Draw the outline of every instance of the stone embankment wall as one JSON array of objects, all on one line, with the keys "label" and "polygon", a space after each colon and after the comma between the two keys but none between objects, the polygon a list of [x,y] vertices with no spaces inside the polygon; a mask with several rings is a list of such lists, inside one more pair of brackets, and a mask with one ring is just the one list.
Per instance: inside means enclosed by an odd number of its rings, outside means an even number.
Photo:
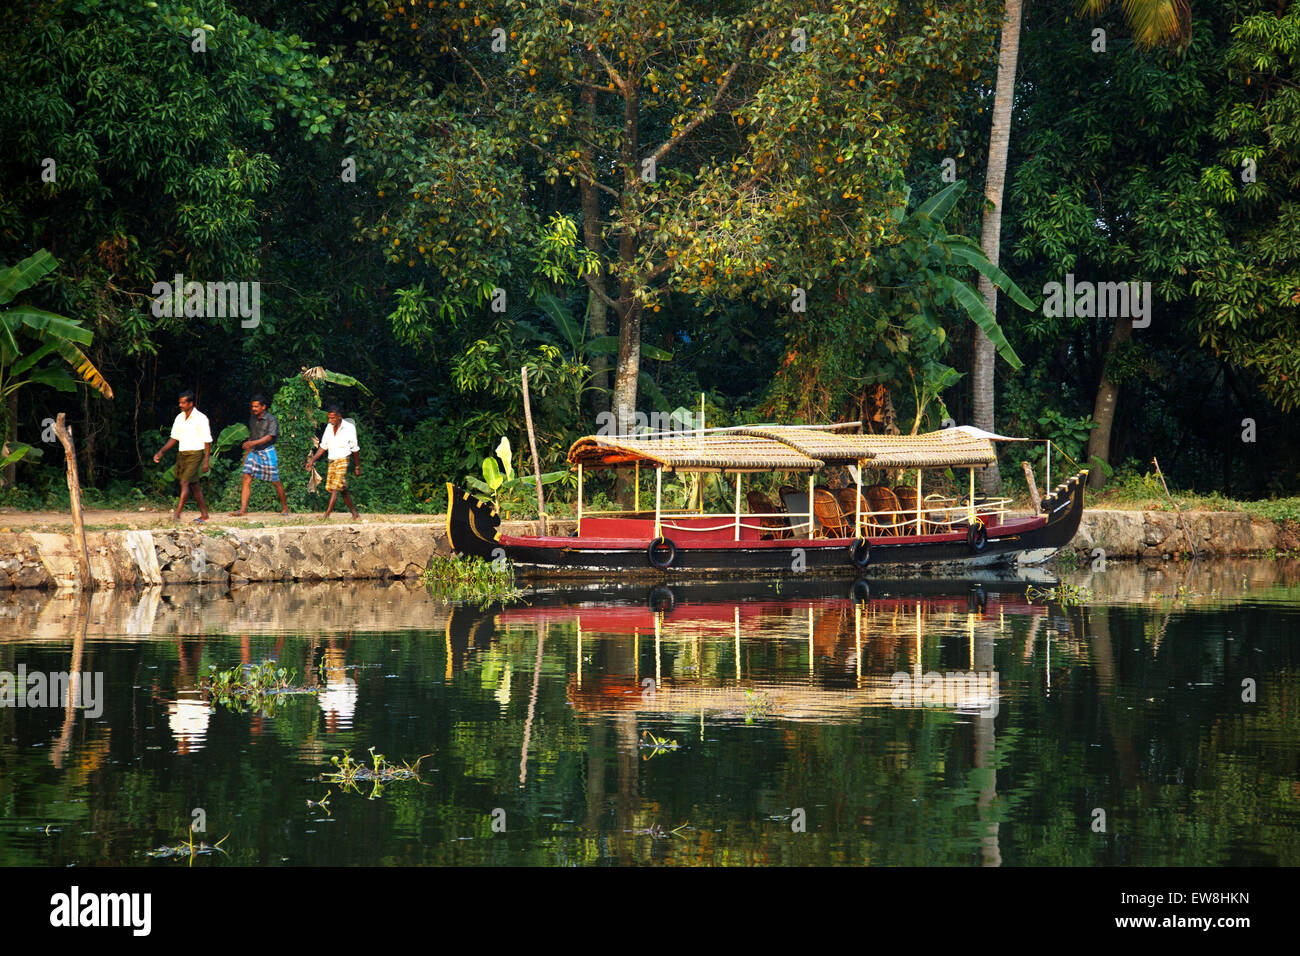
[{"label": "stone embankment wall", "polygon": [[[375,523],[263,528],[241,527],[90,532],[87,536],[92,572],[97,588],[124,588],[163,584],[211,584],[234,587],[253,581],[310,581],[409,578],[418,576],[435,553],[447,553],[445,531],[439,523]],[[1088,510],[1070,547],[1084,557],[1102,548],[1108,559],[1173,557],[1187,548],[1174,513]],[[77,577],[76,538],[70,534],[0,532],[0,589],[76,587]],[[1188,513],[1187,521],[1198,550],[1206,556],[1300,550],[1300,528],[1230,512]],[[511,522],[502,530],[521,535],[535,534],[533,522]],[[568,534],[574,521],[550,521],[551,534]]]},{"label": "stone embankment wall", "polygon": [[[1079,530],[1069,546],[1082,557],[1090,555],[1097,549],[1105,550],[1107,559],[1158,559],[1171,558],[1189,550],[1186,537],[1174,512],[1165,512],[1088,509],[1084,513]],[[1293,522],[1283,524],[1267,519],[1254,518],[1242,512],[1184,512],[1183,518],[1198,555],[1207,557],[1258,554],[1273,551],[1295,551],[1300,549],[1300,524]]]}]

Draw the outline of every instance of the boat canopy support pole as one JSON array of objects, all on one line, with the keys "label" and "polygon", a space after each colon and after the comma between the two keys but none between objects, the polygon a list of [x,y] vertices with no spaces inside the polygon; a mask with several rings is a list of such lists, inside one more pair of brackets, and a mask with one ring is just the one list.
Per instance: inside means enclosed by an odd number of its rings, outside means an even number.
[{"label": "boat canopy support pole", "polygon": [[860,459],[857,464],[857,472],[856,479],[857,494],[855,506],[855,515],[854,536],[857,537],[862,534],[861,508],[862,492],[862,472],[864,465],[864,460]]},{"label": "boat canopy support pole", "polygon": [[917,482],[916,486],[917,502],[916,531],[917,535],[923,534],[923,523],[922,519],[923,511],[923,504],[924,500],[922,490],[922,469],[918,467],[917,474]]},{"label": "boat canopy support pole", "polygon": [[657,465],[655,470],[656,478],[655,503],[655,539],[662,537],[661,524],[661,504],[662,482],[662,467]]},{"label": "boat canopy support pole", "polygon": [[975,470],[972,466],[969,470],[969,497],[968,520],[970,524],[974,524],[975,514]]},{"label": "boat canopy support pole", "polygon": [[634,511],[639,513],[639,461],[634,463]]},{"label": "boat canopy support pole", "polygon": [[1046,452],[1046,462],[1045,489],[1049,494],[1052,488],[1051,479],[1051,449],[1052,443],[1050,439],[1045,442]]},{"label": "boat canopy support pole", "polygon": [[581,531],[583,500],[583,489],[584,485],[583,466],[580,462],[577,466],[577,530],[578,536],[581,536]]},{"label": "boat canopy support pole", "polygon": [[741,473],[737,471],[736,478],[735,501],[735,517],[734,540],[738,542],[741,536],[740,531],[741,527],[740,523],[741,515]]},{"label": "boat canopy support pole", "polygon": [[815,524],[814,526],[814,475],[810,471],[808,481],[809,510],[808,515],[808,538],[811,539],[814,537]]}]

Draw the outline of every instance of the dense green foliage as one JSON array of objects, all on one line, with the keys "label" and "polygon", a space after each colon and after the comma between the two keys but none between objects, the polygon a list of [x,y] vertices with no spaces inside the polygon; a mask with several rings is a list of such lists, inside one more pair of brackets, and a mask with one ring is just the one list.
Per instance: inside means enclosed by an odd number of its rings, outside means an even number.
[{"label": "dense green foliage", "polygon": [[[163,472],[150,461],[174,415],[175,393],[192,387],[216,431],[246,420],[252,392],[276,395],[282,474],[294,509],[318,507],[302,469],[321,404],[298,372],[319,365],[355,376],[370,392],[326,386],[326,401],[345,400],[364,447],[356,501],[367,510],[432,510],[507,437],[521,475],[530,473],[518,370],[526,365],[544,472],[615,402],[664,413],[705,404],[708,423],[860,417],[882,385],[903,431],[969,419],[966,358],[975,323],[997,330],[966,294],[983,266],[969,240],[977,238],[1001,4],[986,0],[915,4],[774,0],[716,4],[355,0],[286,6],[258,0],[224,0],[204,7],[119,0],[37,0],[0,13],[0,77],[11,101],[1,120],[0,263],[15,264],[47,248],[60,264],[23,302],[81,323],[86,360],[114,387],[111,401],[83,387],[77,399],[34,381],[11,406],[16,442],[40,446],[43,421],[64,410],[75,427],[90,497],[166,496]],[[1254,0],[1197,8],[1186,47],[1140,49],[1116,4],[1096,20],[1079,18],[1076,0],[1040,0],[1026,11],[1003,227],[1002,266],[1027,297],[1000,296],[997,319],[1007,339],[998,379],[998,430],[1048,436],[1084,462],[1100,382],[1117,383],[1118,403],[1104,461],[1131,473],[1156,453],[1175,484],[1251,497],[1299,488],[1300,313],[1300,106],[1295,95],[1300,11]],[[1151,281],[1153,323],[1118,342],[1113,317],[1046,317],[1042,287],[1069,274],[1094,281]],[[180,275],[197,282],[259,282],[260,320],[157,315],[155,284]],[[66,498],[56,455],[21,463],[4,502],[31,506]],[[238,455],[213,465],[214,502],[236,503]],[[274,509],[274,493],[257,483],[252,508]],[[1107,51],[1093,52],[1094,27],[1107,30]],[[923,212],[948,187],[939,216]]]}]

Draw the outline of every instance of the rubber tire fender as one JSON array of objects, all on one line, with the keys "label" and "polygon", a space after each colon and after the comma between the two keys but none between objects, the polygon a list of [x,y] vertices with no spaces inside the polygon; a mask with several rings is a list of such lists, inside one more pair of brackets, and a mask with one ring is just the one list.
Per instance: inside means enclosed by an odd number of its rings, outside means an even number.
[{"label": "rubber tire fender", "polygon": [[[673,541],[661,535],[661,536],[652,540],[647,547],[647,553],[650,563],[658,570],[667,570],[672,564],[675,559],[677,550]],[[661,561],[657,556],[657,546],[663,546],[667,548],[667,558]]]},{"label": "rubber tire fender", "polygon": [[871,558],[871,545],[869,539],[865,538],[856,538],[850,548],[850,556],[854,564],[859,568],[865,568],[869,565]]},{"label": "rubber tire fender", "polygon": [[968,527],[967,540],[968,548],[973,552],[978,554],[983,551],[987,543],[987,532],[982,522]]}]

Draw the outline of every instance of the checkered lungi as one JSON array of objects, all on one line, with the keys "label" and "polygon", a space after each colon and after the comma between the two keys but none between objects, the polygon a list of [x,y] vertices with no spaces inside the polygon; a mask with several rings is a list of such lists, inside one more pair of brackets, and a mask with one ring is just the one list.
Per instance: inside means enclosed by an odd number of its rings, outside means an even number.
[{"label": "checkered lungi", "polygon": [[347,473],[349,458],[330,459],[325,485],[325,489],[330,492],[342,491],[347,489]]},{"label": "checkered lungi", "polygon": [[264,449],[256,449],[249,452],[243,466],[242,472],[256,479],[276,482],[280,480],[278,468],[278,459],[275,448],[272,446]]}]

